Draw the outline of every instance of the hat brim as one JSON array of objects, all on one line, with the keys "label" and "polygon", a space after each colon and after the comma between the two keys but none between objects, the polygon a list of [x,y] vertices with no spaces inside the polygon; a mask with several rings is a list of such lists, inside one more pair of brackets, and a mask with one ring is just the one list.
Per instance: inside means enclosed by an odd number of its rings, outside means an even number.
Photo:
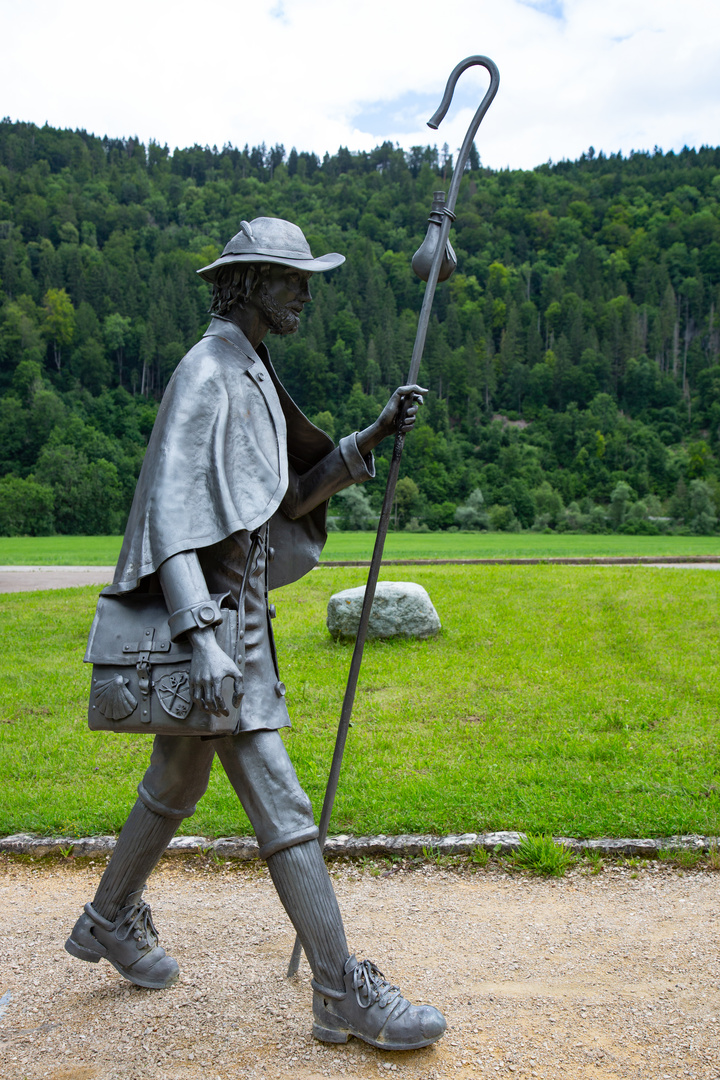
[{"label": "hat brim", "polygon": [[345,262],[345,256],[338,253],[329,253],[321,257],[305,259],[294,259],[286,257],[254,253],[231,254],[220,257],[212,263],[196,272],[208,282],[213,283],[220,269],[226,266],[237,264],[258,263],[267,263],[281,265],[307,272],[317,273],[332,270]]}]

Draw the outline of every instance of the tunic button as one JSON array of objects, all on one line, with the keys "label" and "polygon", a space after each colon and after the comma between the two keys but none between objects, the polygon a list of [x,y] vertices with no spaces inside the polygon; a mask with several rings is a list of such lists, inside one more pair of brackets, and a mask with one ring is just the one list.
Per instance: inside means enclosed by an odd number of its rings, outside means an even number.
[{"label": "tunic button", "polygon": [[275,685],[275,692],[279,698],[285,697],[286,692],[286,687],[281,681],[277,681]]},{"label": "tunic button", "polygon": [[264,372],[260,371],[257,373],[257,377],[258,381],[264,381],[265,376]]},{"label": "tunic button", "polygon": [[274,604],[270,604],[268,607],[268,612],[271,619],[276,618],[277,613],[276,608]]},{"label": "tunic button", "polygon": [[274,547],[273,548],[272,546],[268,548],[268,560],[270,561],[274,561],[276,553]]}]

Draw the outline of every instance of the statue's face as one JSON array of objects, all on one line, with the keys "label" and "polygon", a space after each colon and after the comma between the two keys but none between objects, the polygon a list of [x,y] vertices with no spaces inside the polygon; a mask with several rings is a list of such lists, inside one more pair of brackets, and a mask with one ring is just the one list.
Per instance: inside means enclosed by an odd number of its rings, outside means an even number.
[{"label": "statue's face", "polygon": [[271,333],[283,335],[296,332],[299,326],[299,317],[305,304],[312,299],[309,286],[310,273],[278,265],[272,265],[268,276],[261,281],[253,297],[269,326]]}]

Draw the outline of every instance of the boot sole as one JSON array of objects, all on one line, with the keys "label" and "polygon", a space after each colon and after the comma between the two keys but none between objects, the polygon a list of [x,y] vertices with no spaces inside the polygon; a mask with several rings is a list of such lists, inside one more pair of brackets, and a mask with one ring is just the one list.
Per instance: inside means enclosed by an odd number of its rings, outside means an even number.
[{"label": "boot sole", "polygon": [[97,963],[104,958],[127,980],[141,987],[151,989],[164,989],[174,984],[179,979],[179,970],[175,975],[164,981],[159,981],[132,974],[130,970],[121,966],[103,953],[92,951],[80,945],[70,937],[65,944],[65,948],[68,953],[78,959],[92,963]]},{"label": "boot sole", "polygon": [[349,1028],[345,1029],[332,1029],[314,1022],[312,1031],[313,1037],[319,1041],[331,1043],[347,1043],[351,1036],[377,1048],[389,1051],[413,1050],[425,1047],[439,1040],[444,1032],[430,1039],[421,1040],[413,1043],[395,1043],[388,1041],[381,1041],[359,1033]]},{"label": "boot sole", "polygon": [[179,980],[179,971],[165,981],[156,981],[132,974],[130,969],[123,967],[114,961],[108,956],[107,959],[118,972],[127,980],[134,984],[144,988],[153,989],[164,989],[170,987]]},{"label": "boot sole", "polygon": [[319,1041],[331,1043],[347,1043],[351,1035],[350,1030],[339,1030],[329,1029],[314,1022],[312,1031],[313,1037]]},{"label": "boot sole", "polygon": [[68,953],[78,959],[92,963],[98,963],[104,954],[98,952],[92,951],[78,944],[70,936],[65,943],[64,948]]}]

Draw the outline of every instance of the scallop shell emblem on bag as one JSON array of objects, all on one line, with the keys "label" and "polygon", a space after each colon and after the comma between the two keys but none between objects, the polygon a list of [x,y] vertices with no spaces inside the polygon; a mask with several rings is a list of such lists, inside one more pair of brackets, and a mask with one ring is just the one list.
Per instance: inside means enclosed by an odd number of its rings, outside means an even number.
[{"label": "scallop shell emblem on bag", "polygon": [[169,715],[177,719],[184,720],[188,715],[192,706],[189,678],[188,673],[184,671],[176,671],[165,675],[153,686],[162,707]]},{"label": "scallop shell emblem on bag", "polygon": [[111,720],[121,720],[127,717],[137,708],[138,702],[128,687],[128,681],[119,673],[106,680],[94,680],[95,705],[102,715]]}]

